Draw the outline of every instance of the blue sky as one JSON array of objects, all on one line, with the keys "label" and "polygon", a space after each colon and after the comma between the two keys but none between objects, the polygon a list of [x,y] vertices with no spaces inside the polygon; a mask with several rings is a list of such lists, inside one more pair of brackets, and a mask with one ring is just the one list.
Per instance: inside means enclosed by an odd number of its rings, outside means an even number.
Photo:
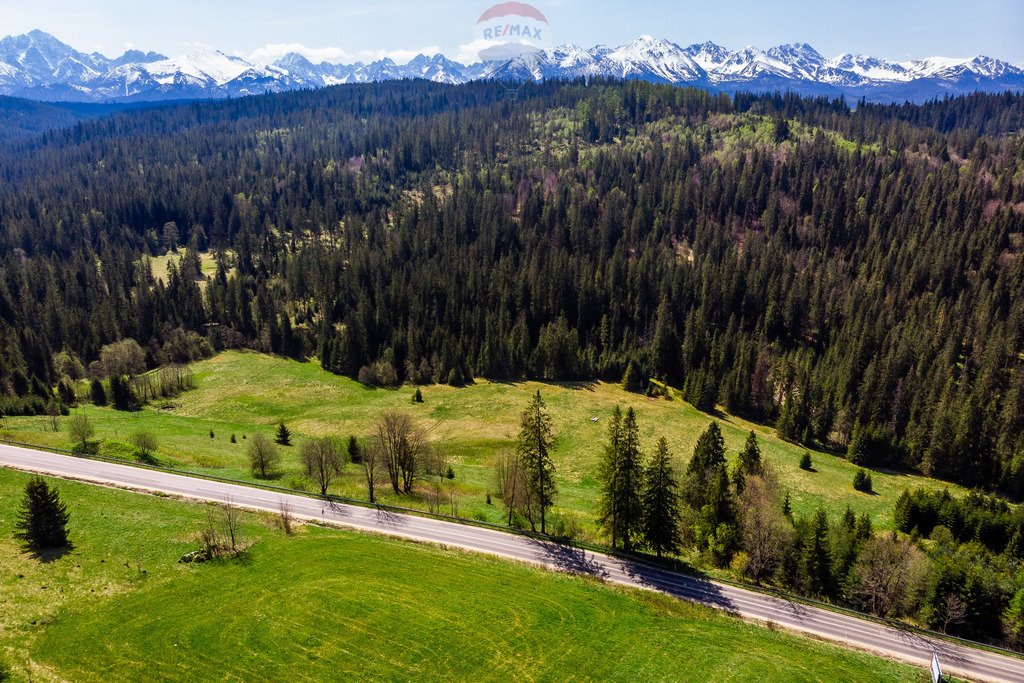
[{"label": "blue sky", "polygon": [[[166,0],[158,3],[145,0],[0,0],[0,35],[21,33],[39,27],[81,50],[97,50],[112,56],[130,46],[175,55],[203,45],[242,55],[269,58],[287,49],[303,46],[310,55],[342,62],[391,54],[400,60],[421,51],[441,51],[455,58],[471,40],[476,18],[493,3],[446,0],[423,2],[324,0]],[[764,48],[784,42],[807,41],[828,57],[843,52],[862,52],[899,60],[936,55],[964,57],[980,53],[1024,64],[1024,2],[1020,0],[845,0],[780,0],[651,1],[640,3],[605,0],[539,0],[533,3],[548,17],[556,43],[574,42],[587,47],[600,43],[617,46],[646,32],[682,44],[711,40],[735,50],[748,44]]]}]

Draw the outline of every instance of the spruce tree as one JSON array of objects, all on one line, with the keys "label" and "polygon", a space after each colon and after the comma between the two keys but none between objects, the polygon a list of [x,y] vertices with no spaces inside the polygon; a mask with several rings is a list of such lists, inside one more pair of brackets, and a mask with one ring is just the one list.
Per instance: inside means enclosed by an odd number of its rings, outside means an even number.
[{"label": "spruce tree", "polygon": [[291,446],[291,433],[284,423],[280,423],[276,434],[275,441],[278,445],[287,446]]},{"label": "spruce tree", "polygon": [[107,396],[101,380],[97,379],[93,379],[90,386],[91,400],[95,406],[107,406]]},{"label": "spruce tree", "polygon": [[[531,499],[533,507],[539,515],[541,524],[541,533],[546,533],[546,511],[552,504],[556,491],[553,479],[555,469],[551,456],[554,439],[552,424],[539,390],[521,416],[521,425],[517,443],[517,450],[526,476],[527,492]],[[531,515],[531,525],[536,531],[533,515]]]},{"label": "spruce tree", "polygon": [[68,545],[67,525],[69,518],[65,504],[61,501],[57,489],[50,487],[41,477],[35,477],[26,484],[25,495],[16,522],[17,535],[29,547],[35,550],[62,548]]},{"label": "spruce tree", "polygon": [[616,479],[618,471],[618,462],[622,448],[622,412],[620,407],[616,405],[609,423],[608,432],[608,440],[598,474],[600,485],[600,496],[598,504],[599,513],[598,521],[602,529],[610,538],[612,548],[617,547],[619,525],[616,519],[618,509],[615,498],[618,489]]},{"label": "spruce tree", "polygon": [[643,493],[643,536],[646,543],[659,557],[666,553],[677,553],[680,546],[680,526],[681,518],[678,486],[672,466],[667,440],[663,437],[658,440],[656,451],[646,472]]},{"label": "spruce tree", "polygon": [[110,378],[111,394],[111,401],[115,410],[126,411],[133,411],[139,409],[138,400],[127,377],[121,376],[114,376]]},{"label": "spruce tree", "polygon": [[694,449],[693,455],[687,467],[687,476],[684,491],[684,499],[694,510],[700,511],[707,501],[709,488],[714,478],[718,476],[718,467],[725,467],[725,451],[724,440],[717,422],[712,422],[704,433],[699,437]]},{"label": "spruce tree", "polygon": [[639,446],[639,432],[634,409],[630,406],[623,420],[620,409],[616,407],[609,429],[609,442],[601,469],[602,491],[600,523],[611,538],[613,549],[620,543],[627,550],[632,549],[634,539],[641,531],[643,509],[641,496],[643,473],[642,457]]},{"label": "spruce tree", "polygon": [[801,569],[805,592],[813,595],[831,597],[833,590],[832,559],[829,544],[829,525],[825,511],[819,508],[811,524],[801,557]]},{"label": "spruce tree", "polygon": [[739,458],[739,465],[744,474],[756,474],[760,472],[761,466],[761,453],[755,433],[750,431],[743,449],[740,453]]}]

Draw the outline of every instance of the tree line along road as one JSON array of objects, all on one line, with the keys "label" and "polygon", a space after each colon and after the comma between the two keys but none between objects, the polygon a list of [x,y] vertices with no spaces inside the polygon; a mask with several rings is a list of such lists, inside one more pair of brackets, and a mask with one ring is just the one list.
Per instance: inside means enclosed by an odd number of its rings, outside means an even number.
[{"label": "tree line along road", "polygon": [[156,492],[276,513],[286,504],[297,518],[449,546],[541,565],[552,569],[594,576],[611,583],[658,591],[728,612],[742,618],[765,622],[855,648],[869,650],[927,668],[936,653],[946,673],[977,680],[1012,683],[1024,682],[1024,660],[894,627],[843,613],[656,567],[644,563],[497,530],[368,507],[363,507],[166,472],[0,444],[0,466],[114,486]]}]

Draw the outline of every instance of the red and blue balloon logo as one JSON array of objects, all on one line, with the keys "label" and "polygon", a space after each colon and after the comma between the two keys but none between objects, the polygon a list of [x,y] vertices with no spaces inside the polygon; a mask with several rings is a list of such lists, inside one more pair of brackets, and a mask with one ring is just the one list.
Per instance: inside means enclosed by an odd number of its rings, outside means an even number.
[{"label": "red and blue balloon logo", "polygon": [[541,11],[529,4],[514,1],[496,4],[485,11],[478,19],[474,33],[475,44],[479,46],[478,54],[482,60],[486,61],[511,59],[526,54],[538,52],[552,46],[551,30],[547,19]]}]

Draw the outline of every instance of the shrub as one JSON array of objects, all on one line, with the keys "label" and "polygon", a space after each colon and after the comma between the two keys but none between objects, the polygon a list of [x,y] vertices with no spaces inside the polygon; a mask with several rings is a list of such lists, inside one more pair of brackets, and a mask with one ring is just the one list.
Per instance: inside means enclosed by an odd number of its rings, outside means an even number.
[{"label": "shrub", "polygon": [[67,422],[67,429],[69,434],[72,438],[74,444],[80,452],[86,452],[88,447],[88,442],[95,434],[95,428],[91,420],[87,415],[80,413],[76,413]]},{"label": "shrub", "polygon": [[151,432],[144,430],[139,430],[132,434],[131,438],[131,442],[136,449],[136,455],[138,459],[143,462],[150,462],[154,459],[153,455],[158,446],[156,436]]},{"label": "shrub", "polygon": [[813,469],[813,465],[811,455],[809,451],[805,451],[801,458],[800,463],[800,468],[806,471],[810,471]]},{"label": "shrub", "polygon": [[872,482],[871,477],[865,470],[861,469],[854,475],[853,482],[853,488],[858,491],[866,493],[872,492]]},{"label": "shrub", "polygon": [[423,403],[424,401],[422,393],[420,388],[417,388],[414,395],[413,400],[414,403]]}]

